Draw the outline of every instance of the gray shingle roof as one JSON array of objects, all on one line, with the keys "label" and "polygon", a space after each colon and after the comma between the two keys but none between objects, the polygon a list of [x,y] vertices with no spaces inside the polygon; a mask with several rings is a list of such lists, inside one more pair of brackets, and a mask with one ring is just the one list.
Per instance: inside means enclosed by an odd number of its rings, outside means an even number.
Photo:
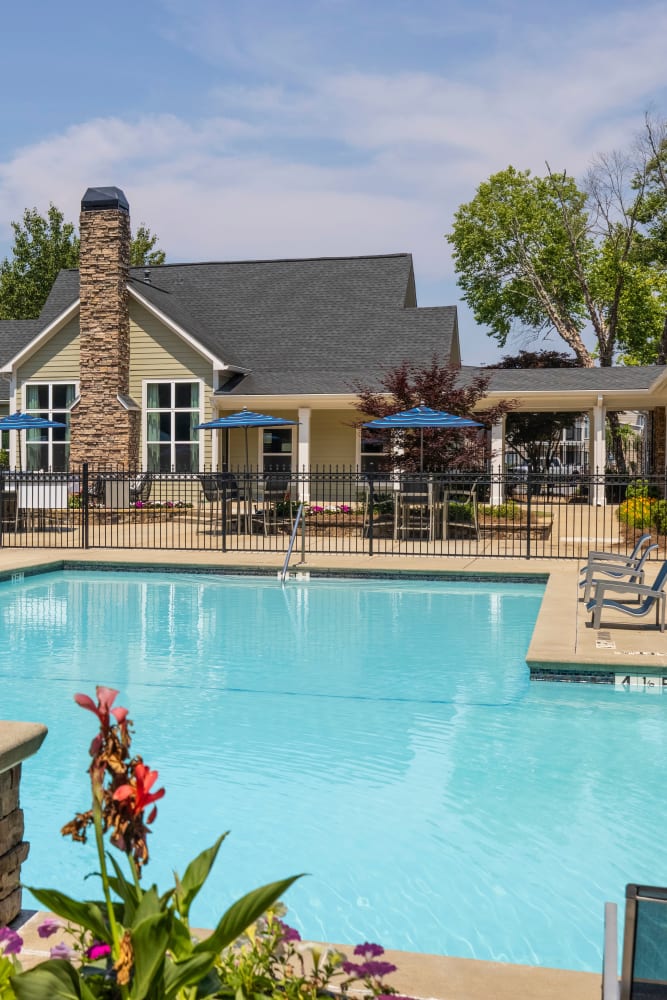
[{"label": "gray shingle roof", "polygon": [[601,392],[617,390],[638,390],[650,388],[658,376],[665,373],[665,366],[619,366],[618,367],[527,369],[501,369],[465,367],[460,374],[463,380],[468,381],[476,374],[483,374],[489,378],[489,390],[504,394],[538,391],[544,392],[597,390]]},{"label": "gray shingle roof", "polygon": [[[226,363],[253,372],[235,388],[242,393],[350,393],[356,381],[369,376],[373,369],[395,365],[408,358],[418,364],[428,364],[435,351],[442,360],[449,356],[456,319],[455,307],[416,309],[411,254],[381,256],[167,265],[131,270],[131,288],[196,339],[212,354]],[[60,272],[33,333],[45,328],[79,297],[79,281],[76,269]],[[0,323],[0,340],[5,333]]]}]

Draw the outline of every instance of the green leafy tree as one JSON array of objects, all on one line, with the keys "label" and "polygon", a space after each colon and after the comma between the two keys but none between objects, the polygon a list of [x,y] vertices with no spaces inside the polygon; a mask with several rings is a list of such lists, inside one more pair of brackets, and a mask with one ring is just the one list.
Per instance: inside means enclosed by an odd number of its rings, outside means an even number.
[{"label": "green leafy tree", "polygon": [[[587,325],[595,334],[600,365],[611,365],[619,348],[637,356],[636,331],[640,329],[645,342],[651,346],[660,332],[654,298],[660,291],[655,270],[648,266],[642,251],[641,231],[648,166],[646,158],[614,154],[598,157],[588,174],[583,189],[570,177],[549,170],[544,178],[509,167],[481,184],[472,200],[458,209],[448,241],[452,244],[459,285],[477,320],[490,328],[491,333],[503,346],[511,333],[518,329],[537,335],[555,332],[564,340],[582,366],[593,366],[594,358],[581,337]],[[652,347],[641,354],[643,360]]]},{"label": "green leafy tree", "polygon": [[79,259],[79,241],[73,225],[64,221],[64,215],[51,203],[45,216],[40,215],[36,208],[26,209],[20,222],[12,222],[14,241],[11,258],[4,259],[0,265],[0,319],[32,319],[38,316],[60,269],[77,267]]},{"label": "green leafy tree", "polygon": [[[38,317],[60,269],[79,267],[79,239],[74,225],[64,220],[63,213],[51,203],[45,217],[35,208],[25,210],[21,222],[11,222],[14,238],[11,256],[0,262],[0,319],[33,319]],[[157,245],[159,238],[142,222],[132,239],[130,251],[132,266],[157,266],[165,262],[166,254]]]},{"label": "green leafy tree", "polygon": [[[385,373],[381,379],[381,390],[359,383],[355,386],[358,396],[357,410],[367,419],[382,417],[421,405],[460,416],[469,417],[489,427],[512,409],[512,403],[508,401],[489,407],[476,409],[485,397],[490,377],[480,374],[465,384],[461,384],[460,369],[440,363],[435,356],[429,365],[422,367],[415,366],[406,361]],[[488,437],[475,429],[452,429],[442,430],[423,428],[423,468],[431,470],[454,469],[482,469],[488,456]],[[396,450],[393,461],[396,466],[407,471],[420,469],[421,447],[419,431],[406,430],[397,432]]]},{"label": "green leafy tree", "polygon": [[159,238],[156,234],[151,233],[150,229],[142,222],[138,228],[132,240],[130,251],[130,262],[132,267],[151,266],[158,266],[165,263],[166,255],[164,251],[157,246]]}]

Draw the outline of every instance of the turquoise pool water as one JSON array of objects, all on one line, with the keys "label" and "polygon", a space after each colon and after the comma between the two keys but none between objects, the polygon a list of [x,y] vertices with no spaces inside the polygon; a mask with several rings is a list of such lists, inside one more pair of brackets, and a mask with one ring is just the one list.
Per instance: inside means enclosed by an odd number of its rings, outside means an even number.
[{"label": "turquoise pool water", "polygon": [[119,688],[136,726],[135,748],[159,774],[168,793],[160,804],[146,877],[162,886],[223,829],[232,829],[194,920],[209,926],[229,901],[261,883],[303,870],[311,874],[288,892],[289,918],[307,937],[347,942],[375,939],[387,947],[599,971],[604,900],[622,898],[626,880],[665,885],[663,765],[667,746],[666,701],[661,697],[586,686],[529,682],[524,658],[544,588],[538,585],[357,580],[292,582],[284,589],[273,579],[69,571],[0,584],[2,717],[46,722],[50,731],[42,751],[24,767],[23,803],[32,850],[24,871],[25,882],[91,893],[82,876],[94,868],[93,851],[59,837],[59,829],[76,811],[87,807],[87,750],[96,721],[71,700],[76,691],[93,693],[96,682]]}]

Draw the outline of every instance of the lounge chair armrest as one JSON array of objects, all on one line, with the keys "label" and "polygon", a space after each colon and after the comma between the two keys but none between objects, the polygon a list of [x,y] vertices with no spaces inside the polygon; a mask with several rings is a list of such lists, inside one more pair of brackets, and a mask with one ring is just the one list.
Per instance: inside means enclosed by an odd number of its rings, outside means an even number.
[{"label": "lounge chair armrest", "polygon": [[581,568],[580,572],[584,573],[594,566],[614,568],[621,568],[625,566],[632,566],[640,560],[636,557],[606,554],[602,552],[598,553],[590,552],[588,562]]},{"label": "lounge chair armrest", "polygon": [[618,948],[617,925],[617,904],[606,901],[604,909],[604,940],[603,963],[602,992],[602,1000],[619,1000],[620,994],[620,985],[618,975]]},{"label": "lounge chair armrest", "polygon": [[658,596],[665,591],[661,589],[657,591],[653,586],[630,583],[626,583],[615,581],[595,580],[595,594],[594,603],[603,598],[605,591],[610,591],[631,596]]}]

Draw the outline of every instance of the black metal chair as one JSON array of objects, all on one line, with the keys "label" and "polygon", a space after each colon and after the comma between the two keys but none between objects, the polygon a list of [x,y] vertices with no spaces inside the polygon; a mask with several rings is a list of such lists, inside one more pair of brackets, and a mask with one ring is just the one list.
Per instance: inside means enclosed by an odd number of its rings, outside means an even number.
[{"label": "black metal chair", "polygon": [[289,514],[289,518],[291,522],[290,489],[290,475],[283,473],[267,473],[264,480],[260,505],[257,510],[257,515],[260,520],[262,530],[266,536],[272,531],[277,533],[279,520],[283,517],[286,509]]},{"label": "black metal chair", "polygon": [[135,504],[139,502],[143,503],[147,503],[150,498],[152,489],[153,477],[151,473],[144,473],[138,476],[134,483],[130,483],[129,494],[129,500],[131,504]]},{"label": "black metal chair", "polygon": [[223,518],[223,511],[228,530],[235,525],[238,531],[241,522],[240,505],[243,499],[236,477],[232,473],[226,472],[210,472],[197,475],[201,487],[200,502],[198,508],[198,523],[202,512],[205,517],[208,510],[209,525],[212,529],[214,519],[219,520]]},{"label": "black metal chair", "polygon": [[602,1000],[667,1000],[667,888],[629,884],[626,887],[626,902],[621,977],[619,982],[618,967],[617,907],[615,903],[605,903],[605,919]]}]

